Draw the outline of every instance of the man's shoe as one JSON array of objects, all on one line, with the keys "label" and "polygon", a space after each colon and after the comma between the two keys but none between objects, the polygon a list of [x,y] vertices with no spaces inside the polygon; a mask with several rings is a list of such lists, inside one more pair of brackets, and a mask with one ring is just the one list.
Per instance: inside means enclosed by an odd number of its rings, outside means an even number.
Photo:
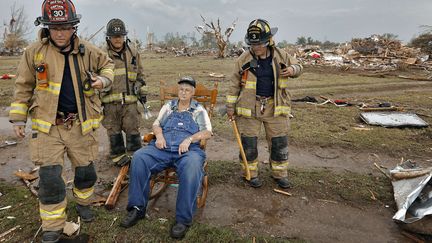
[{"label": "man's shoe", "polygon": [[136,206],[135,206],[129,211],[128,211],[127,215],[120,224],[121,227],[128,228],[133,226],[140,220],[144,218],[145,218],[145,211],[143,207],[142,209]]},{"label": "man's shoe", "polygon": [[59,242],[61,235],[62,231],[60,230],[58,231],[46,231],[42,232],[42,243],[54,243]]},{"label": "man's shoe", "polygon": [[262,186],[263,184],[259,178],[257,177],[253,177],[255,178],[251,178],[248,182],[249,186],[253,187],[254,188],[258,188]]},{"label": "man's shoe", "polygon": [[90,222],[94,220],[94,214],[91,209],[90,206],[86,206],[78,204],[77,203],[76,208],[77,212],[81,218],[84,222]]},{"label": "man's shoe", "polygon": [[284,189],[291,188],[292,186],[293,185],[289,182],[288,178],[273,178],[279,187],[283,188]]},{"label": "man's shoe", "polygon": [[185,236],[187,231],[189,227],[190,226],[180,223],[176,222],[171,228],[170,235],[171,237],[177,239],[181,239]]}]

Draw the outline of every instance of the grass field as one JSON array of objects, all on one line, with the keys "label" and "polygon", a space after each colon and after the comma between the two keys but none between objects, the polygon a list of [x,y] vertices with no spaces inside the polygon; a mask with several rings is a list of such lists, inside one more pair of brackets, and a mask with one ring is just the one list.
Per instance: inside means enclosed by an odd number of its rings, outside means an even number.
[{"label": "grass field", "polygon": [[[314,95],[317,99],[320,95],[334,99],[344,99],[355,105],[347,107],[337,107],[331,104],[319,105],[300,103],[293,103],[292,108],[291,129],[289,135],[290,146],[307,149],[311,147],[338,148],[355,153],[359,152],[378,153],[394,157],[415,158],[423,160],[432,156],[432,128],[415,129],[411,128],[386,128],[366,125],[359,119],[360,111],[356,105],[363,103],[374,105],[383,102],[389,102],[410,112],[418,113],[427,123],[432,124],[432,82],[421,82],[398,78],[397,75],[378,77],[365,76],[361,71],[342,71],[335,68],[313,67],[305,67],[305,72],[300,78],[291,80],[289,86],[293,98],[301,98]],[[362,205],[379,202],[388,205],[394,205],[391,185],[385,177],[368,174],[359,174],[345,171],[337,172],[327,169],[311,169],[298,168],[289,170],[289,175],[296,187],[294,191],[297,195],[345,202]],[[223,107],[228,85],[228,81],[234,62],[233,58],[221,59],[206,56],[180,57],[164,54],[144,53],[143,55],[146,80],[150,90],[148,99],[153,113],[157,113],[159,106],[159,80],[165,80],[173,85],[181,76],[190,75],[211,88],[215,78],[209,77],[209,73],[224,73],[227,78],[219,80],[218,108]],[[163,223],[156,219],[150,219],[139,223],[140,226],[125,231],[110,225],[115,218],[120,219],[123,215],[118,212],[108,212],[103,209],[97,209],[99,217],[96,223],[91,226],[84,226],[81,230],[102,242],[170,242],[167,232],[172,221]],[[27,190],[4,182],[0,182],[1,191],[4,195],[0,199],[1,205],[15,205],[11,210],[0,211],[0,233],[17,225],[21,225],[22,230],[15,234],[16,242],[29,241],[38,228],[39,220],[36,212],[37,204],[34,200],[26,200],[31,197]],[[251,237],[242,236],[232,229],[195,223],[184,242],[252,242]],[[229,161],[218,161],[209,165],[211,177],[210,185],[231,184],[239,186],[238,178],[231,176],[238,171],[238,165]],[[229,123],[223,114],[216,113],[212,120],[215,136],[234,139]],[[0,80],[0,107],[7,107],[12,100],[14,79],[10,80]],[[0,75],[7,73],[16,73],[16,68],[19,58],[0,57]],[[304,242],[300,239],[278,238],[278,236],[256,235],[257,242]],[[70,219],[76,218],[75,210],[71,210]],[[150,128],[152,122],[145,122],[143,126]],[[378,196],[375,200],[371,200],[371,192]],[[6,220],[6,216],[14,216],[16,219]],[[137,235],[143,238],[137,241]]]}]

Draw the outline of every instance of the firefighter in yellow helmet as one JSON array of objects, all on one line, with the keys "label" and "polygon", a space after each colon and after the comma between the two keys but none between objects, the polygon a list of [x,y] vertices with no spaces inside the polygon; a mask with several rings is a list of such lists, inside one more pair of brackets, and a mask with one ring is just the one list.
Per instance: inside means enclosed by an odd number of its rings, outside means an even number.
[{"label": "firefighter in yellow helmet", "polygon": [[268,22],[262,19],[255,19],[249,24],[245,38],[245,42],[250,46],[249,50],[242,54],[235,63],[235,69],[232,75],[226,102],[228,118],[236,120],[251,174],[250,187],[261,187],[262,183],[258,176],[258,157],[257,140],[263,124],[270,153],[270,164],[273,178],[280,187],[288,189],[291,185],[287,177],[288,159],[288,126],[290,110],[290,96],[288,86],[290,79],[298,77],[302,71],[302,67],[296,59],[274,45],[273,36],[277,33],[277,28],[271,28]]},{"label": "firefighter in yellow helmet", "polygon": [[35,20],[35,26],[43,26],[39,33],[39,40],[26,48],[18,68],[18,74],[15,84],[14,99],[10,110],[9,117],[17,136],[23,138],[25,134],[25,124],[29,115],[32,122],[32,132],[30,136],[30,145],[31,159],[36,165],[40,165],[39,176],[39,210],[43,228],[42,242],[58,242],[65,224],[67,203],[66,196],[66,185],[63,177],[64,157],[65,152],[70,160],[75,173],[73,184],[73,195],[77,202],[76,209],[82,220],[86,222],[94,220],[94,215],[89,206],[94,192],[94,185],[97,179],[94,163],[98,155],[98,147],[96,130],[99,126],[102,115],[101,102],[98,95],[99,91],[109,87],[114,76],[114,65],[111,59],[101,50],[89,43],[79,39],[76,33],[81,16],[77,14],[73,3],[69,0],[45,0],[42,5],[42,15]]},{"label": "firefighter in yellow helmet", "polygon": [[[143,66],[139,52],[134,47],[130,46],[126,28],[124,23],[121,19],[114,18],[109,21],[106,28],[107,54],[115,62],[114,77],[113,83],[109,92],[102,93],[102,100],[104,107],[104,116],[103,124],[107,131],[110,142],[110,156],[114,164],[121,166],[129,162],[129,156],[135,151],[141,148],[141,139],[139,131],[140,119],[137,102],[141,102],[145,106],[147,91],[147,87],[144,79],[143,70]],[[126,147],[125,145],[122,132],[126,133]]]}]

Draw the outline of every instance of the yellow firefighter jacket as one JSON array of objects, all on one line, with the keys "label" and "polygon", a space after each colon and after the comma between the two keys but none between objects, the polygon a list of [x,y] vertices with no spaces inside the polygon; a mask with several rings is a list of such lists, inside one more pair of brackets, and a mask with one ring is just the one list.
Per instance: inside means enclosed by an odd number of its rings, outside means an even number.
[{"label": "yellow firefighter jacket", "polygon": [[140,55],[136,49],[130,46],[126,47],[124,51],[120,53],[114,52],[108,45],[106,50],[109,56],[114,62],[115,66],[114,73],[114,79],[109,92],[102,94],[102,102],[105,103],[119,102],[128,104],[137,102],[137,93],[140,87],[147,88],[146,86],[141,86],[144,79],[143,70],[143,66]]},{"label": "yellow firefighter jacket", "polygon": [[[236,116],[252,117],[254,113],[256,101],[256,84],[257,80],[251,69],[253,68],[250,64],[253,59],[253,57],[250,51],[245,51],[238,59],[235,65],[234,71],[230,80],[230,86],[226,98],[226,104],[227,108],[235,108]],[[288,79],[279,77],[279,75],[281,68],[281,64],[294,69],[294,73],[293,77],[298,77],[301,73],[303,68],[296,59],[292,57],[287,53],[276,47],[271,48],[273,58],[272,63],[274,78],[275,91],[274,96],[274,117],[282,115],[282,116],[286,116],[290,113],[291,105],[291,97],[288,88]]]},{"label": "yellow firefighter jacket", "polygon": [[[15,88],[14,99],[9,114],[9,120],[12,122],[26,122],[27,118],[27,114],[30,114],[32,122],[32,130],[36,130],[44,133],[49,133],[51,126],[55,124],[56,120],[58,103],[65,63],[64,59],[64,55],[60,53],[60,49],[53,45],[48,39],[42,37],[41,31],[39,41],[27,47],[21,59],[18,69],[18,76],[15,83]],[[89,91],[83,92],[83,83],[87,78],[86,70],[105,78],[109,81],[104,88],[109,85],[113,79],[114,75],[113,71],[114,65],[112,61],[103,51],[91,44],[82,40],[75,36],[74,45],[73,50],[69,56],[69,61],[73,85],[78,108],[79,118],[82,128],[82,133],[86,134],[99,127],[102,116],[101,102],[97,93],[91,87]],[[46,71],[42,76],[40,72],[41,67],[45,67]],[[78,69],[74,68],[78,65]]]}]

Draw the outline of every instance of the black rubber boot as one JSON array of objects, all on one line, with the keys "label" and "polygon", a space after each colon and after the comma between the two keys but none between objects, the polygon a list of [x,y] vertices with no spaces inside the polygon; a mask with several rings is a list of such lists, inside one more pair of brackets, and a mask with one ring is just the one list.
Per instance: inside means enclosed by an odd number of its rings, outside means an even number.
[{"label": "black rubber boot", "polygon": [[140,134],[126,134],[126,148],[128,152],[133,152],[141,148],[142,147],[141,138]]},{"label": "black rubber boot", "polygon": [[59,231],[43,231],[42,234],[42,243],[54,243],[59,242],[61,235],[62,231],[61,230]]},{"label": "black rubber boot", "polygon": [[283,188],[284,189],[291,188],[292,186],[292,185],[288,179],[289,178],[273,178],[279,187]]},{"label": "black rubber boot", "polygon": [[111,151],[110,152],[110,156],[113,158],[123,154],[125,154],[126,151],[123,138],[123,136],[120,132],[120,134],[116,134],[112,135],[109,137],[110,141],[110,147]]},{"label": "black rubber boot", "polygon": [[176,239],[180,239],[184,238],[189,227],[190,226],[180,223],[176,222],[176,224],[175,224],[171,227],[170,234],[171,237]]},{"label": "black rubber boot", "polygon": [[90,206],[85,206],[78,204],[77,203],[76,208],[77,212],[81,218],[84,222],[89,222],[93,221],[95,216],[94,215],[93,211],[91,210]]},{"label": "black rubber boot", "polygon": [[128,211],[127,215],[120,224],[121,227],[128,228],[133,226],[140,220],[145,218],[145,211],[144,207],[139,207],[135,206],[135,207]]},{"label": "black rubber boot", "polygon": [[258,188],[262,186],[263,184],[261,180],[257,177],[253,177],[255,178],[251,178],[250,182],[249,180],[248,183],[249,185],[254,188]]}]

